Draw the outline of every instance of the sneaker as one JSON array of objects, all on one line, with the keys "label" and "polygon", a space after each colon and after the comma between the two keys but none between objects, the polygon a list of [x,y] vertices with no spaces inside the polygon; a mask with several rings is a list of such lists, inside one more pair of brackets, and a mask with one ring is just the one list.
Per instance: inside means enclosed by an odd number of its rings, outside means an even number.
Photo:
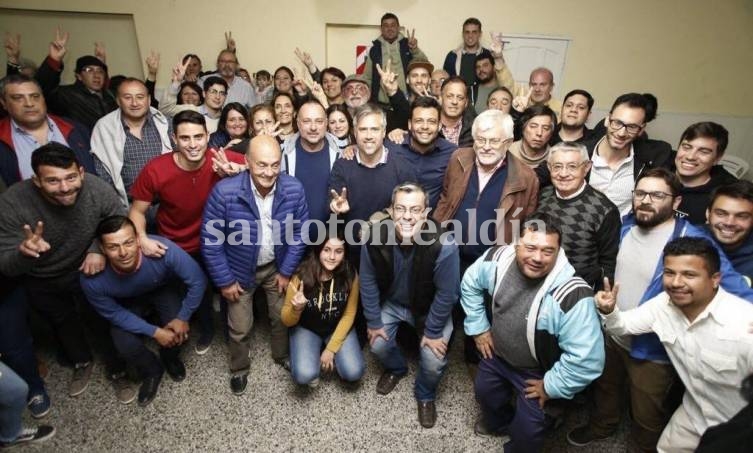
[{"label": "sneaker", "polygon": [[247,380],[247,375],[246,374],[238,376],[233,376],[230,381],[231,392],[235,395],[241,395],[246,392]]},{"label": "sneaker", "polygon": [[585,425],[571,430],[567,435],[567,439],[568,443],[574,446],[579,447],[584,447],[592,443],[592,442],[609,438],[611,436],[596,436],[591,429],[589,425]]},{"label": "sneaker", "polygon": [[83,393],[87,389],[91,376],[95,364],[91,361],[89,362],[76,364],[71,381],[69,385],[69,396],[77,396]]},{"label": "sneaker", "polygon": [[319,386],[320,380],[319,378],[315,378],[307,384],[308,387],[314,389],[312,388],[316,388]]},{"label": "sneaker", "polygon": [[136,385],[129,380],[125,371],[112,376],[112,384],[115,391],[116,399],[123,404],[128,404],[132,402],[136,399],[138,393]]},{"label": "sneaker", "polygon": [[29,400],[27,404],[31,414],[33,418],[39,419],[45,416],[49,413],[51,405],[50,399],[47,393],[43,390],[42,392],[32,396]]},{"label": "sneaker", "polygon": [[206,354],[209,350],[211,346],[212,341],[212,337],[205,338],[202,335],[197,342],[195,346],[195,353],[198,355],[202,355]]},{"label": "sneaker", "polygon": [[489,429],[483,419],[483,416],[479,416],[476,421],[474,425],[474,434],[485,437],[491,436],[498,437],[508,435],[508,432],[506,428],[502,428],[497,430],[493,430]]},{"label": "sneaker", "polygon": [[48,425],[41,425],[36,427],[24,428],[15,440],[8,442],[0,442],[0,449],[4,449],[13,447],[24,444],[42,442],[49,439],[55,435],[55,428]]}]

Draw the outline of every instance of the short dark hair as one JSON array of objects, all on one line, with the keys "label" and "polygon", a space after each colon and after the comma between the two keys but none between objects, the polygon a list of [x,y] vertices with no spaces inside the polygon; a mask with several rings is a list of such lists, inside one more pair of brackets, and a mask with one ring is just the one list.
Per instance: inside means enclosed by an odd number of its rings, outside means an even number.
[{"label": "short dark hair", "polygon": [[463,85],[466,89],[467,91],[467,84],[464,79],[457,75],[453,76],[451,76],[446,79],[443,81],[441,86],[440,91],[443,91],[446,86],[452,83],[458,83]]},{"label": "short dark hair", "polygon": [[714,139],[717,143],[717,147],[716,152],[718,157],[722,156],[724,153],[728,144],[728,132],[726,128],[718,123],[708,121],[695,123],[686,128],[680,139],[680,143],[685,140],[690,141],[700,137]]},{"label": "short dark hair", "polygon": [[31,165],[34,173],[38,175],[39,167],[43,165],[66,169],[75,164],[79,168],[81,165],[74,151],[69,147],[54,141],[51,141],[44,145],[38,148],[32,152],[31,161]]},{"label": "short dark hair", "polygon": [[479,19],[478,19],[474,17],[471,17],[466,19],[463,23],[462,28],[465,28],[465,26],[470,25],[474,25],[478,26],[481,31],[481,29],[482,25]]},{"label": "short dark hair", "polygon": [[702,237],[683,236],[674,239],[667,243],[663,250],[663,260],[670,256],[678,256],[689,255],[698,256],[702,258],[706,264],[707,269],[710,275],[720,271],[721,263],[719,252],[709,239]]},{"label": "short dark hair", "polygon": [[494,58],[491,53],[483,51],[476,56],[474,63],[474,67],[475,69],[475,65],[484,60],[489,60],[493,67],[495,63],[495,62]]},{"label": "short dark hair", "polygon": [[631,108],[637,108],[642,109],[646,113],[646,117],[644,117],[644,123],[648,112],[648,103],[646,97],[642,94],[632,92],[634,93],[629,93],[623,94],[616,98],[610,110],[610,115],[619,105],[625,105]]},{"label": "short dark hair", "polygon": [[42,89],[37,80],[24,74],[19,73],[17,74],[12,74],[8,75],[0,80],[0,98],[4,98],[6,86],[11,85],[17,85],[25,83],[33,83],[42,93]]},{"label": "short dark hair", "polygon": [[502,86],[498,86],[491,91],[487,97],[486,104],[488,108],[489,103],[489,99],[491,98],[493,94],[497,92],[502,91],[508,94],[511,102],[515,97],[510,90],[506,87]]},{"label": "short dark hair", "polygon": [[202,88],[196,82],[192,81],[183,81],[180,85],[177,95],[177,100],[176,104],[180,105],[184,104],[181,98],[184,89],[189,88],[193,90],[197,93],[199,97],[200,105],[204,103],[204,97]]},{"label": "short dark hair", "polygon": [[147,92],[147,95],[149,95],[149,91],[144,81],[140,79],[133,77],[124,77],[118,84],[116,89],[116,93],[119,94],[119,90],[124,84],[129,83],[136,83],[144,87],[144,88]]},{"label": "short dark hair", "polygon": [[394,13],[388,12],[381,17],[380,22],[380,26],[385,20],[392,19],[394,19],[399,25],[399,20],[397,16]]},{"label": "short dark hair", "polygon": [[114,233],[127,226],[130,226],[133,230],[135,234],[136,228],[133,222],[127,216],[119,215],[113,215],[103,219],[97,226],[96,231],[96,235],[100,240],[104,235]]},{"label": "short dark hair", "polygon": [[211,86],[218,84],[224,87],[226,91],[229,89],[228,83],[221,77],[217,76],[210,76],[205,79],[203,83],[203,89],[205,92],[208,91]]},{"label": "short dark hair", "polygon": [[520,118],[519,122],[523,127],[532,119],[537,116],[549,116],[552,121],[552,131],[557,125],[557,117],[555,112],[549,107],[545,105],[541,104],[534,104],[523,111]]},{"label": "short dark hair", "polygon": [[413,112],[418,108],[433,108],[437,110],[438,115],[441,115],[441,107],[439,103],[435,98],[426,96],[417,96],[411,104],[410,117],[412,120]]},{"label": "short dark hair", "polygon": [[269,72],[269,71],[263,69],[261,70],[260,70],[255,73],[255,77],[265,77],[271,79],[271,75]]},{"label": "short dark hair", "polygon": [[[246,107],[242,104],[237,102],[232,102],[225,105],[222,109],[217,128],[221,131],[227,132],[225,124],[229,115],[230,111],[235,111],[241,114],[248,123],[248,111]],[[248,124],[247,129],[245,137],[249,137],[248,128]]]},{"label": "short dark hair", "polygon": [[591,111],[594,104],[594,99],[590,93],[585,90],[581,89],[574,89],[566,94],[563,100],[563,104],[571,97],[577,95],[581,95],[587,99],[588,110]]},{"label": "short dark hair", "polygon": [[736,199],[741,199],[753,203],[753,182],[745,180],[736,180],[738,181],[716,187],[711,193],[708,206],[711,208],[718,197],[725,196]]},{"label": "short dark hair", "polygon": [[[528,230],[534,232],[543,232],[546,234],[556,234],[558,238],[558,246],[561,246],[562,240],[562,231],[559,224],[554,217],[547,213],[537,211],[526,217],[523,223],[523,230]],[[521,230],[521,237],[524,233]]]},{"label": "short dark hair", "polygon": [[325,74],[329,74],[334,76],[338,78],[341,82],[345,80],[346,76],[343,71],[338,68],[334,67],[328,67],[321,70],[320,78],[319,82],[321,83]]},{"label": "short dark hair", "polygon": [[682,184],[678,178],[674,173],[663,167],[656,167],[643,171],[638,177],[635,182],[635,188],[641,180],[645,178],[656,178],[663,179],[668,186],[673,197],[677,197],[679,195],[682,188]]},{"label": "short dark hair", "polygon": [[182,64],[186,64],[189,60],[190,58],[194,58],[198,60],[200,64],[202,63],[201,59],[197,56],[199,55],[188,53],[190,54],[186,54],[182,59]]},{"label": "short dark hair", "polygon": [[196,111],[190,110],[183,110],[176,114],[173,118],[172,122],[173,132],[176,133],[179,125],[184,123],[188,123],[202,125],[206,131],[206,120],[203,114]]},{"label": "short dark hair", "polygon": [[652,121],[656,118],[658,111],[658,99],[651,93],[643,93],[643,95],[646,100],[646,113],[645,122],[648,123]]}]

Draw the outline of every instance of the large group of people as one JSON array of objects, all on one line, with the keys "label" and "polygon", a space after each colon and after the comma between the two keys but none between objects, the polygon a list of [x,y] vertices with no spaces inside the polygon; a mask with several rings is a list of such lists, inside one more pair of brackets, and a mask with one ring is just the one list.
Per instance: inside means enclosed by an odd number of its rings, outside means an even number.
[{"label": "large group of people", "polygon": [[397,15],[386,13],[362,74],[347,75],[336,67],[319,68],[306,51],[294,50],[301,69],[249,70],[240,67],[230,32],[212,70],[204,71],[200,57],[189,53],[176,65],[160,99],[154,94],[160,55],[147,57],[148,77],[110,76],[103,44],[75,61],[75,84],[60,85],[69,34],[58,28],[41,65],[22,64],[19,35],[6,34],[7,75],[0,83],[0,289],[0,448],[49,439],[56,431],[51,425],[22,427],[23,412],[42,420],[52,407],[30,325],[30,312],[53,329],[58,360],[72,370],[67,392],[74,397],[86,391],[96,363],[101,363],[120,403],[151,404],[165,373],[176,382],[187,378],[182,358],[190,338],[194,354],[207,354],[218,336],[228,342],[229,391],[242,396],[248,385],[256,298],[265,301],[269,315],[271,357],[299,386],[317,387],[322,373],[336,373],[345,386],[357,386],[367,370],[364,349],[371,351],[382,369],[375,391],[387,396],[410,371],[404,348],[418,349],[414,390],[418,423],[426,429],[435,426],[440,383],[448,365],[450,342],[459,337],[481,412],[472,428],[478,436],[509,436],[505,452],[540,452],[548,431],[558,428],[573,399],[591,402],[590,422],[567,433],[568,443],[579,448],[613,435],[630,401],[630,451],[694,451],[725,438],[717,435],[748,403],[739,389],[753,372],[753,183],[736,178],[719,164],[728,143],[728,130],[713,121],[689,125],[675,145],[647,137],[646,126],[656,115],[658,100],[651,94],[619,93],[607,115],[593,130],[586,126],[595,98],[578,88],[555,100],[553,73],[545,67],[533,69],[528,84],[516,83],[504,57],[504,37],[492,32],[489,48],[481,47],[482,22],[471,17],[462,24],[462,41],[437,70],[418,46],[415,30],[402,34]]}]

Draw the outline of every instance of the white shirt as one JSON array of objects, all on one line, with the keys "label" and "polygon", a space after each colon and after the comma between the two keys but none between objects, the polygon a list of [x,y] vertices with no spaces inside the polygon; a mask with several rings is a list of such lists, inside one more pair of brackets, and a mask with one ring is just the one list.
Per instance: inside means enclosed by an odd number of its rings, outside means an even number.
[{"label": "white shirt", "polygon": [[274,253],[274,236],[272,214],[274,195],[276,188],[276,184],[266,196],[263,198],[252,181],[252,190],[255,203],[259,212],[259,221],[260,223],[259,236],[257,240],[260,247],[257,259],[257,266],[262,266],[273,262],[275,258]]},{"label": "white shirt", "polygon": [[654,332],[658,335],[686,389],[682,404],[699,435],[709,427],[728,421],[747,404],[740,394],[741,381],[753,372],[753,334],[748,331],[753,318],[753,304],[725,291],[720,287],[715,297],[702,313],[691,323],[679,309],[672,304],[665,291],[635,309],[621,313],[617,307],[613,313],[603,316],[606,330],[613,335],[629,334],[633,335]]},{"label": "white shirt", "polygon": [[619,163],[616,170],[612,170],[606,161],[598,153],[599,144],[607,137],[603,137],[595,146],[592,158],[592,168],[590,173],[589,184],[606,195],[618,208],[621,216],[628,214],[632,207],[632,191],[635,185],[633,159],[634,161],[634,150],[632,144],[628,156]]}]

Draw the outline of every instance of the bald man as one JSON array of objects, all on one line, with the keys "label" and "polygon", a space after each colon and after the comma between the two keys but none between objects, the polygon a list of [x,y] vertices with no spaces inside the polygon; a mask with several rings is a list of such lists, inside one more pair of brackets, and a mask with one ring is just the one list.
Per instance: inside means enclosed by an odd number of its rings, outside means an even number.
[{"label": "bald man", "polygon": [[201,233],[201,248],[210,277],[229,304],[228,313],[231,389],[234,394],[240,395],[245,392],[250,365],[250,332],[253,322],[253,293],[258,288],[264,289],[269,308],[272,356],[276,363],[288,369],[288,333],[281,321],[282,296],[291,276],[299,264],[306,250],[306,244],[301,242],[301,225],[310,218],[303,186],[295,177],[280,173],[282,154],[278,142],[270,136],[262,135],[250,140],[246,156],[248,170],[219,182],[214,186],[205,207]]}]

